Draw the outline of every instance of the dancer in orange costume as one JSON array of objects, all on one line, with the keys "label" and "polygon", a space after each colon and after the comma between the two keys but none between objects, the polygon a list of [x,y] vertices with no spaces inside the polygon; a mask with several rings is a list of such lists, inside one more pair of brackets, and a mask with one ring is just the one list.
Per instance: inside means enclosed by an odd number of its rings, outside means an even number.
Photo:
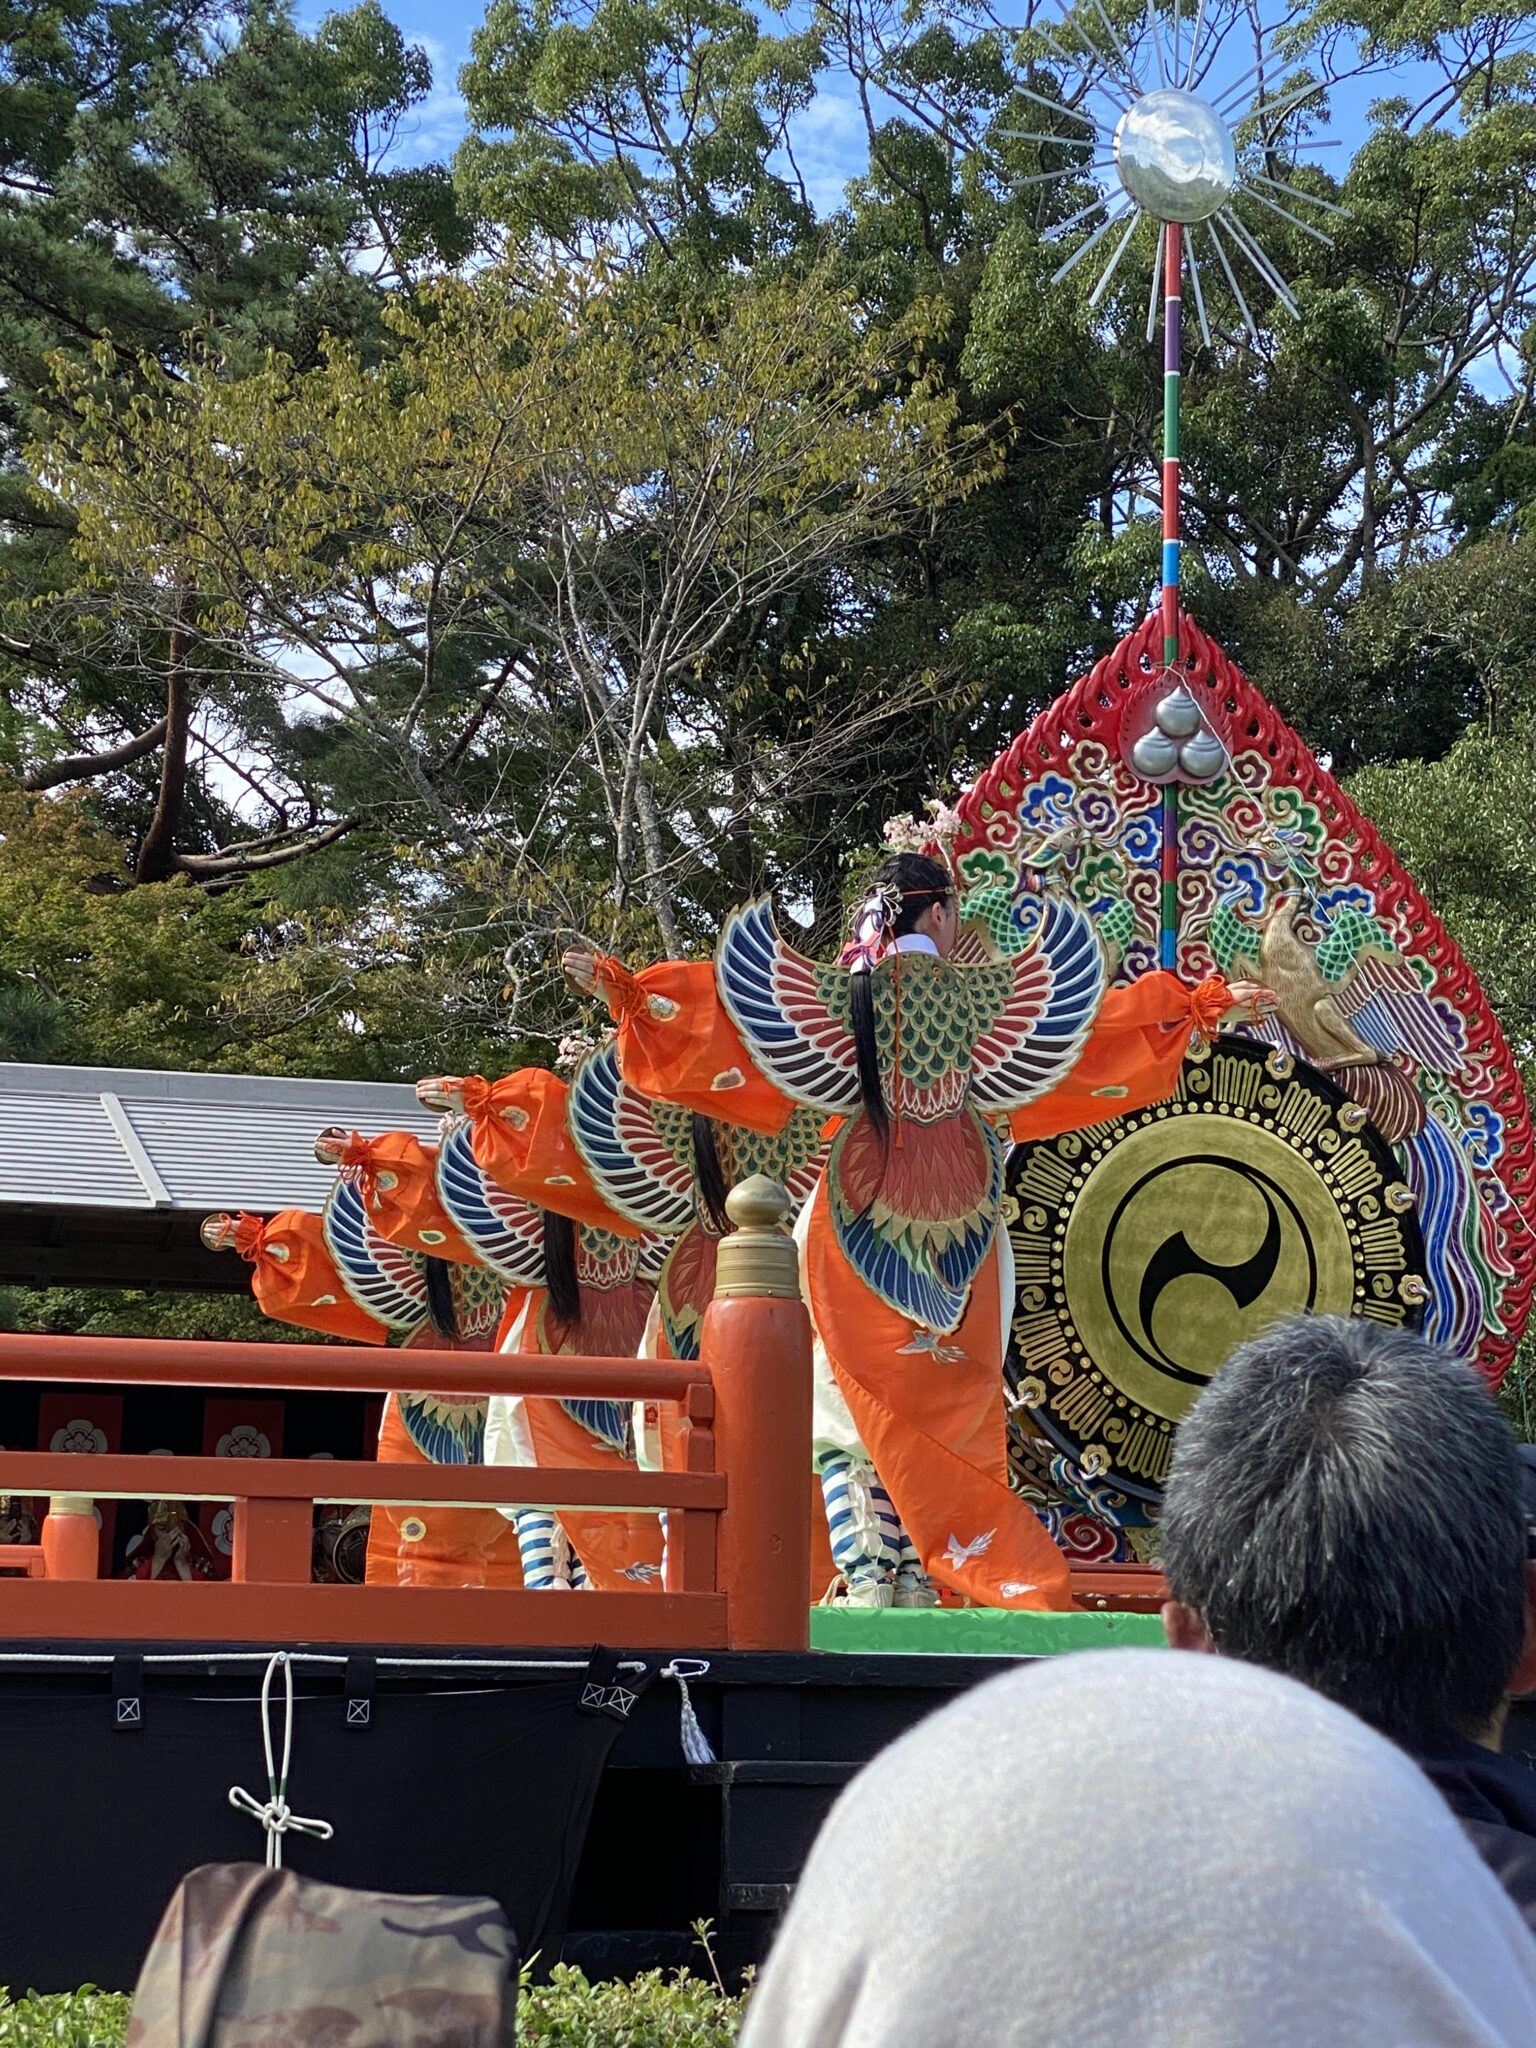
[{"label": "dancer in orange costume", "polygon": [[[774,1135],[642,1095],[621,1074],[618,1046],[611,1041],[584,1059],[571,1082],[568,1125],[587,1170],[608,1201],[632,1221],[670,1240],[641,1347],[643,1356],[696,1360],[704,1315],[714,1295],[718,1244],[730,1228],[725,1206],[729,1187],[755,1174],[766,1174],[785,1186],[794,1215],[811,1196],[827,1151],[818,1114],[797,1106]],[[675,1402],[636,1405],[635,1430],[639,1462],[652,1469],[682,1469],[686,1461],[686,1422]],[[820,1572],[820,1586],[826,1585],[829,1567]]]},{"label": "dancer in orange costume", "polygon": [[[769,1172],[794,1188],[793,1166],[755,1156],[753,1134],[780,1133],[780,1145],[794,1133],[776,1077],[759,1071],[734,1020],[722,1005],[713,973],[700,963],[664,962],[636,973],[611,957],[573,948],[561,963],[577,987],[603,995],[617,1027],[616,1050],[627,1101],[619,1102],[605,1082],[607,1051],[586,1063],[573,1084],[570,1127],[595,1178],[618,1207],[670,1171],[687,1182],[684,1110],[693,1112],[696,1181],[706,1183],[699,1128],[727,1133],[733,1159],[750,1158],[744,1170]],[[1153,971],[1106,995],[1076,1063],[1061,1069],[1041,1094],[1009,1115],[1010,1135],[1018,1140],[1088,1124],[1171,1095],[1192,1036],[1208,1036],[1243,993],[1216,977],[1191,991],[1170,974]],[[817,1586],[826,1585],[827,1536],[851,1601],[929,1606],[938,1598],[868,1456],[819,1336],[817,1341],[816,1462],[825,1510],[815,1516]],[[707,1304],[709,1277],[693,1272],[684,1242],[663,1270],[650,1343],[664,1345],[676,1319],[666,1313],[673,1298],[688,1291]],[[1001,1345],[1005,1343],[1013,1290],[1006,1243],[999,1240],[1000,1284],[984,1269],[976,1286],[996,1296]],[[891,947],[885,911],[877,904],[863,941],[844,955],[867,965]],[[997,957],[984,936],[967,929],[961,951],[968,964],[986,964]],[[956,1450],[973,1445],[974,1415],[949,1417],[948,1440]],[[810,1217],[797,1199],[803,1282],[811,1295],[804,1242]],[[920,906],[915,906],[905,946],[922,945]],[[651,1093],[676,1109],[638,1107]],[[657,1228],[669,1228],[652,1206],[645,1211]],[[802,1106],[794,1119],[823,1120]]]},{"label": "dancer in orange costume", "polygon": [[[916,1603],[934,1580],[986,1605],[1061,1608],[1070,1604],[1067,1563],[1007,1481],[1002,1361],[1003,1308],[1012,1284],[999,1274],[1003,1147],[988,1115],[1002,1115],[1046,1092],[1077,1060],[1102,997],[1103,959],[1088,918],[1066,901],[1046,904],[1035,945],[1011,962],[964,968],[949,962],[959,927],[956,890],[946,868],[921,855],[896,855],[882,866],[860,912],[847,964],[820,966],[784,944],[765,900],[732,913],[716,950],[719,994],[764,1077],[813,1109],[845,1117],[804,1229],[806,1282],[826,1378],[818,1404],[819,1448],[872,1467],[898,1527],[868,1527],[850,1590],[868,1605],[893,1605],[903,1575]],[[842,1413],[844,1442],[826,1441]]]},{"label": "dancer in orange costume", "polygon": [[[257,1217],[210,1216],[202,1230],[209,1248],[234,1247],[253,1264],[253,1295],[265,1314],[278,1320],[363,1342],[384,1344],[392,1332],[403,1335],[405,1347],[489,1349],[501,1305],[501,1290],[482,1268],[453,1267],[397,1245],[376,1230],[356,1175],[338,1181],[323,1216],[296,1210],[284,1211],[264,1224]],[[370,1517],[366,1571],[367,1583],[452,1587],[478,1584],[515,1590],[522,1582],[516,1546],[505,1521],[493,1510],[378,1506]],[[401,1464],[481,1463],[486,1411],[484,1397],[407,1393],[386,1400],[377,1454],[381,1462]],[[389,1133],[387,1139],[422,1150],[406,1133]],[[357,1135],[325,1133],[316,1150],[324,1158],[327,1139]]]},{"label": "dancer in orange costume", "polygon": [[[633,1355],[645,1327],[661,1245],[606,1208],[564,1133],[564,1084],[540,1070],[526,1070],[491,1085],[476,1077],[438,1077],[418,1084],[423,1099],[461,1117],[440,1148],[438,1190],[454,1226],[510,1287],[496,1342],[498,1350],[540,1354]],[[656,1514],[528,1509],[514,1515],[525,1581],[531,1590],[632,1590],[661,1580],[662,1535]],[[493,1397],[487,1422],[487,1460],[492,1463],[616,1468],[636,1462],[628,1404],[574,1397]],[[516,1191],[520,1185],[538,1189],[539,1202]],[[484,1160],[494,1159],[497,1178],[488,1173]],[[555,1204],[580,1211],[581,1222]]]},{"label": "dancer in orange costume", "polygon": [[[430,1201],[423,1212],[419,1153],[430,1168],[435,1155],[408,1133],[386,1133],[385,1155],[413,1162],[404,1182],[419,1193],[415,1212],[385,1206],[383,1218],[394,1235],[381,1232],[367,1198],[368,1176],[360,1165],[343,1166],[325,1208],[326,1241],[347,1290],[355,1300],[405,1335],[403,1348],[490,1350],[505,1291],[488,1267],[469,1258],[433,1259],[406,1248],[440,1218]],[[521,1584],[521,1568],[505,1520],[493,1509],[379,1505],[370,1518],[365,1582],[438,1588],[480,1585],[513,1590]],[[388,1396],[376,1454],[382,1463],[484,1464],[488,1408],[486,1396],[467,1393],[403,1392]],[[328,1158],[330,1132],[317,1141],[317,1157]]]}]

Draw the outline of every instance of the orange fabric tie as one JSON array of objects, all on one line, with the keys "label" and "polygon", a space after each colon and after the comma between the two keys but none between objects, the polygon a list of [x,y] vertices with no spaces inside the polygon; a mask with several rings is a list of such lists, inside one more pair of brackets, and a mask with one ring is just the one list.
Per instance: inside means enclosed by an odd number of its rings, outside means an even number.
[{"label": "orange fabric tie", "polygon": [[248,1212],[240,1212],[234,1220],[234,1248],[241,1257],[253,1263],[260,1257],[266,1230],[266,1222],[261,1216]]},{"label": "orange fabric tie", "polygon": [[648,1013],[646,994],[637,976],[615,957],[599,953],[593,956],[594,973],[599,988],[615,1021],[633,1020],[645,1017]]},{"label": "orange fabric tie", "polygon": [[1221,974],[1215,973],[1202,980],[1190,993],[1190,1015],[1195,1035],[1206,1042],[1217,1034],[1222,1019],[1233,1006],[1233,996],[1229,984]]}]

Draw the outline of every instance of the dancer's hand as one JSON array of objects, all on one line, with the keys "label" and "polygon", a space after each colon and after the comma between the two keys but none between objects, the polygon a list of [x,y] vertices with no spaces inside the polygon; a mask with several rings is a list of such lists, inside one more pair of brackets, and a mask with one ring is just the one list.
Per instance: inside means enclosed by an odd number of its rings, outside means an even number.
[{"label": "dancer's hand", "polygon": [[596,993],[597,987],[596,956],[586,948],[574,947],[566,950],[561,959],[562,972],[581,990],[588,995]]}]

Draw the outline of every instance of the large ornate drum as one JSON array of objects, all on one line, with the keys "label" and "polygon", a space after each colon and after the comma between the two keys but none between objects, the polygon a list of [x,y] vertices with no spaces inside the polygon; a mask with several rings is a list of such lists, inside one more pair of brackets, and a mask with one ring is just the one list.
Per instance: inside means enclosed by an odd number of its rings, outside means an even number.
[{"label": "large ornate drum", "polygon": [[[1063,891],[1092,915],[1118,984],[1162,965],[1192,988],[1213,972],[1275,990],[1276,1008],[1186,1067],[1177,1099],[1099,1127],[1022,1146],[1009,1166],[1009,1229],[1019,1276],[1011,1349],[1015,1475],[1045,1513],[1083,1508],[1118,1532],[1154,1513],[1180,1418],[1231,1347],[1284,1312],[1310,1307],[1411,1324],[1499,1384],[1525,1327],[1536,1282],[1536,1148],[1520,1073],[1471,969],[1422,892],[1339,784],[1191,618],[1181,615],[1178,660],[1164,666],[1162,621],[1155,613],[1029,725],[959,801],[952,855],[996,950],[1024,945],[1040,896]],[[1154,726],[1178,772],[1158,779],[1146,742]]]}]

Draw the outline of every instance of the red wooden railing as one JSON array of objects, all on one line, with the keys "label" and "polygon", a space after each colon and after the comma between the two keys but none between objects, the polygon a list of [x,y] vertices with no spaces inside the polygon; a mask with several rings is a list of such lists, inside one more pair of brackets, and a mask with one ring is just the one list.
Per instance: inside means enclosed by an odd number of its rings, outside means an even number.
[{"label": "red wooden railing", "polygon": [[[808,1641],[810,1330],[795,1280],[795,1249],[778,1226],[789,1205],[781,1190],[759,1180],[732,1192],[737,1231],[720,1246],[720,1276],[695,1363],[310,1345],[0,1335],[0,1380],[382,1393],[404,1390],[676,1402],[685,1416],[682,1470],[626,1471],[0,1451],[0,1492],[49,1497],[41,1576],[0,1576],[0,1638],[548,1647],[603,1641],[636,1648],[804,1649]],[[667,1510],[667,1579],[661,1590],[569,1593],[311,1584],[313,1514],[316,1502]],[[108,1499],[233,1502],[233,1569],[229,1582],[99,1581],[91,1502]]]},{"label": "red wooden railing", "polygon": [[[656,1474],[578,1470],[0,1451],[0,1493],[136,1500],[233,1501],[235,1550],[229,1583],[96,1581],[94,1521],[70,1577],[44,1576],[42,1546],[0,1548],[0,1637],[553,1646],[600,1639],[637,1647],[804,1648],[806,1640],[807,1547],[791,1533],[804,1527],[807,1493],[801,1462],[776,1455],[794,1443],[760,1336],[750,1343],[740,1377],[716,1365],[326,1347],[0,1335],[0,1380],[382,1392],[399,1389],[675,1401],[685,1413],[685,1469]],[[310,1585],[313,1506],[333,1502],[407,1505],[662,1508],[669,1510],[668,1575],[664,1590],[571,1596],[495,1591]],[[1155,1611],[1166,1594],[1159,1574],[1142,1566],[1077,1564],[1071,1576],[1081,1608]],[[738,1304],[711,1309],[713,1351],[729,1308],[782,1309],[783,1304]],[[57,1550],[68,1538],[66,1515],[44,1525]]]},{"label": "red wooden railing", "polygon": [[[229,1582],[116,1582],[94,1578],[95,1529],[62,1578],[51,1554],[46,1578],[0,1579],[0,1637],[501,1645],[603,1640],[639,1647],[720,1646],[754,1634],[749,1597],[739,1602],[733,1630],[717,1580],[718,1525],[727,1514],[728,1488],[714,1458],[715,1387],[708,1366],[361,1348],[0,1335],[0,1377],[78,1383],[373,1392],[421,1390],[676,1401],[686,1412],[686,1470],[664,1473],[327,1461],[0,1451],[0,1492],[53,1497],[62,1512],[44,1522],[44,1555],[67,1541],[67,1499],[229,1501],[233,1504],[233,1570]],[[663,1590],[561,1596],[492,1590],[311,1585],[313,1508],[330,1502],[471,1507],[530,1506],[665,1509],[669,1512],[668,1583]]]},{"label": "red wooden railing", "polygon": [[[596,1640],[642,1649],[804,1650],[808,1641],[810,1394],[810,1325],[797,1288],[794,1247],[778,1226],[789,1205],[781,1190],[757,1180],[733,1191],[728,1205],[739,1227],[721,1246],[717,1295],[706,1313],[698,1363],[375,1348],[0,1334],[0,1380],[368,1393],[417,1391],[676,1402],[684,1413],[682,1469],[662,1472],[0,1451],[0,1493],[49,1498],[40,1546],[0,1549],[0,1639],[565,1647]],[[667,1578],[662,1589],[575,1593],[311,1584],[314,1506],[336,1504],[667,1510]],[[230,1501],[233,1506],[233,1572],[228,1582],[98,1580],[93,1501]],[[1153,1608],[1163,1594],[1158,1575],[1142,1568],[1079,1566],[1072,1579],[1079,1606]]]}]

